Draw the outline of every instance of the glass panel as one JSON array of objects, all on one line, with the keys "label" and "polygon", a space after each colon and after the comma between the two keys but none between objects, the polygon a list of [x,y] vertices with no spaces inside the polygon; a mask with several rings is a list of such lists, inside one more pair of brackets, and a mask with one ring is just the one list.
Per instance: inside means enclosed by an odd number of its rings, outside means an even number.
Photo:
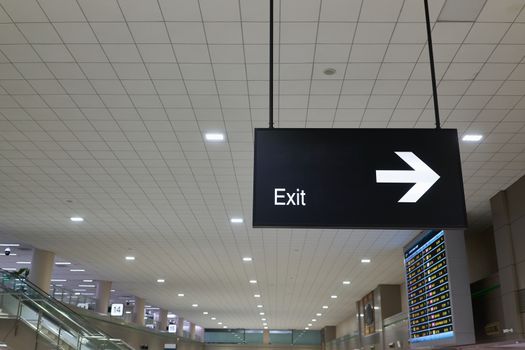
[{"label": "glass panel", "polygon": [[226,343],[233,344],[244,343],[244,330],[219,329],[207,329],[205,332],[205,342],[210,343]]},{"label": "glass panel", "polygon": [[292,331],[290,330],[270,330],[270,343],[273,344],[292,344]]},{"label": "glass panel", "polygon": [[263,330],[257,329],[249,329],[245,330],[245,342],[248,344],[262,344],[263,342]]},{"label": "glass panel", "polygon": [[17,316],[19,303],[18,299],[7,293],[2,293],[0,296],[0,302],[2,306],[2,311],[9,314],[13,316]]},{"label": "glass panel", "polygon": [[293,344],[302,345],[317,345],[321,344],[321,335],[320,331],[314,330],[293,330]]}]

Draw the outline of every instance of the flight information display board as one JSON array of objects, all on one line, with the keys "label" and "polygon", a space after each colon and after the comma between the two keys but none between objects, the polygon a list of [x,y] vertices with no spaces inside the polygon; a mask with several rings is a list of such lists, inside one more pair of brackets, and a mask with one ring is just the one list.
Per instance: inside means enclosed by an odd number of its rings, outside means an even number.
[{"label": "flight information display board", "polygon": [[406,249],[404,258],[407,286],[409,317],[409,331],[411,343],[424,342],[454,337],[454,330],[450,287],[449,280],[449,267],[447,263],[447,254],[444,231],[431,231]]}]

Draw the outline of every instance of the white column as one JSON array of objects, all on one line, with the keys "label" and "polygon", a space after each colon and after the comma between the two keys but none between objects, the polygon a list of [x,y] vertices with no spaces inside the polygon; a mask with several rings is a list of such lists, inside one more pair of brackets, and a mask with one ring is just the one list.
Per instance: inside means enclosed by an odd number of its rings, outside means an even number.
[{"label": "white column", "polygon": [[161,331],[165,331],[167,330],[168,322],[168,317],[167,319],[168,311],[165,309],[160,309],[159,314],[159,327]]},{"label": "white column", "polygon": [[144,315],[145,301],[143,298],[136,297],[135,300],[134,321],[136,324],[144,326],[145,324],[144,319],[145,313]]},{"label": "white column", "polygon": [[184,320],[182,317],[178,317],[177,320],[177,324],[176,335],[181,337],[183,336],[183,332]]},{"label": "white column", "polygon": [[27,279],[46,292],[49,292],[50,288],[51,279],[54,266],[55,253],[35,248],[33,251],[33,253],[29,275]]},{"label": "white column", "polygon": [[263,344],[270,344],[270,333],[268,329],[264,329],[263,332]]},{"label": "white column", "polygon": [[190,339],[195,340],[195,329],[196,331],[195,325],[194,323],[190,323]]},{"label": "white column", "polygon": [[110,300],[111,289],[112,281],[98,281],[97,284],[96,297],[97,301],[96,308],[96,313],[107,314]]}]

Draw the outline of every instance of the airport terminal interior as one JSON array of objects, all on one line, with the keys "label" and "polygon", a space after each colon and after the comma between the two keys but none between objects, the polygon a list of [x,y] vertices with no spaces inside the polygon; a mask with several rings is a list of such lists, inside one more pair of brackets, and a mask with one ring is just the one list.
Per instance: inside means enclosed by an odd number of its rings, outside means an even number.
[{"label": "airport terminal interior", "polygon": [[15,350],[173,349],[193,350],[369,350],[525,348],[525,0],[0,0],[0,348]]}]

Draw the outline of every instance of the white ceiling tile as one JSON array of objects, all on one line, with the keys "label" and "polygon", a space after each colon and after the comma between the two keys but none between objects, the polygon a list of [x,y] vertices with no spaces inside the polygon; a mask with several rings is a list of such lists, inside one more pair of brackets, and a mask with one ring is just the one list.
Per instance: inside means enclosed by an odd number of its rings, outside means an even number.
[{"label": "white ceiling tile", "polygon": [[199,2],[202,13],[202,19],[205,21],[239,21],[240,17],[239,2],[235,0],[202,0]]},{"label": "white ceiling tile", "polygon": [[240,22],[206,22],[204,25],[205,27],[207,43],[210,44],[242,44],[242,35],[241,26]]},{"label": "white ceiling tile", "polygon": [[361,62],[363,63],[382,62],[384,58],[387,46],[386,44],[376,45],[369,45],[353,44],[352,47],[350,57],[350,62]]},{"label": "white ceiling tile", "polygon": [[43,44],[56,43],[62,43],[57,33],[51,24],[47,23],[21,23],[17,26],[27,39],[29,43]]},{"label": "white ceiling tile", "polygon": [[180,64],[181,73],[184,79],[195,80],[213,80],[213,73],[212,68],[210,64]]},{"label": "white ceiling tile", "polygon": [[281,16],[281,20],[285,22],[303,21],[307,21],[312,22],[318,20],[321,0],[285,0],[281,2],[280,7],[282,11]]},{"label": "white ceiling tile", "polygon": [[9,15],[16,22],[47,22],[47,19],[36,0],[29,0],[24,2],[22,7],[20,2],[16,0],[2,0],[0,3]]},{"label": "white ceiling tile", "polygon": [[495,45],[476,45],[474,44],[470,45],[464,44],[458,51],[454,60],[457,62],[485,62],[491,54],[495,47]]},{"label": "white ceiling tile", "polygon": [[156,0],[117,0],[127,21],[161,21],[162,19],[161,13],[160,9]]},{"label": "white ceiling tile", "polygon": [[22,74],[25,79],[51,79],[55,78],[43,63],[16,63],[15,65],[18,71]]},{"label": "white ceiling tile", "polygon": [[422,53],[423,45],[410,45],[396,44],[392,44],[388,46],[388,48],[384,60],[386,62],[417,62],[419,58]]},{"label": "white ceiling tile", "polygon": [[104,23],[99,22],[95,23],[91,23],[92,28],[96,35],[100,43],[113,43],[117,44],[128,43],[132,43],[133,41],[129,30],[125,23],[110,22]]},{"label": "white ceiling tile", "polygon": [[416,44],[421,44],[426,43],[427,39],[425,23],[397,23],[396,28],[395,26],[393,37],[392,35],[391,43]]},{"label": "white ceiling tile", "polygon": [[137,62],[141,62],[141,57],[137,49],[136,45],[132,44],[103,44],[102,47],[106,55],[110,62],[114,63],[121,62],[128,62],[132,63]]},{"label": "white ceiling tile", "polygon": [[492,44],[499,43],[503,36],[507,31],[510,25],[511,24],[505,23],[474,23],[471,30],[469,34],[465,40],[465,43]]},{"label": "white ceiling tile", "polygon": [[55,27],[61,38],[65,43],[72,43],[76,44],[87,43],[97,43],[97,40],[89,24],[85,23],[56,23]]},{"label": "white ceiling tile", "polygon": [[162,62],[166,63],[171,62],[175,62],[175,56],[171,44],[139,44],[138,47],[140,51],[141,56],[144,62]]},{"label": "white ceiling tile", "polygon": [[118,4],[116,0],[77,0],[81,7],[85,16],[88,20],[93,22],[98,21],[123,21],[124,19],[120,10]]},{"label": "white ceiling tile", "polygon": [[476,77],[482,79],[478,74],[482,68],[482,64],[478,63],[475,64],[471,63],[452,63],[448,69],[445,75],[444,79],[457,80],[472,80]]},{"label": "white ceiling tile", "polygon": [[504,0],[500,1],[496,0],[487,0],[483,9],[477,19],[477,21],[482,22],[510,22],[514,21],[520,12],[524,5],[524,3],[520,0]]},{"label": "white ceiling tile", "polygon": [[34,45],[33,47],[37,52],[40,57],[43,61],[52,62],[72,62],[75,60],[64,45]]},{"label": "white ceiling tile", "polygon": [[348,65],[345,79],[376,79],[378,73],[381,66],[379,63],[352,63]]},{"label": "white ceiling tile", "polygon": [[161,22],[130,22],[128,24],[134,40],[137,43],[146,43],[150,44],[159,43],[169,43],[168,35],[165,24]]},{"label": "white ceiling tile", "polygon": [[[282,23],[281,26],[282,29],[281,38],[282,43],[289,44],[298,44],[305,43],[303,44],[315,43],[316,41],[317,26],[316,23],[302,23]],[[261,40],[265,40],[266,43],[268,39],[267,28],[262,36]]]},{"label": "white ceiling tile", "polygon": [[169,63],[148,63],[146,65],[151,79],[181,79],[181,76],[179,68],[177,64]]},{"label": "white ceiling tile", "polygon": [[74,57],[77,62],[106,62],[107,58],[100,45],[96,44],[70,44],[66,46]]},{"label": "white ceiling tile", "polygon": [[359,20],[365,22],[396,22],[401,10],[403,4],[403,0],[388,1],[390,0],[370,0],[363,3]]},{"label": "white ceiling tile", "polygon": [[208,45],[200,45],[178,44],[173,45],[175,53],[178,63],[208,63],[210,62],[208,50]]},{"label": "white ceiling tile", "polygon": [[[440,44],[440,43],[444,44],[459,43],[463,42],[469,31],[472,25],[471,23],[444,22],[437,22],[434,27],[432,31],[432,39],[433,43]],[[473,27],[473,32],[475,29]]]},{"label": "white ceiling tile", "polygon": [[80,67],[88,79],[116,79],[116,75],[112,67],[109,63],[79,63]]},{"label": "white ceiling tile", "polygon": [[29,45],[2,45],[0,48],[3,53],[11,62],[40,62],[41,60],[36,51]]},{"label": "white ceiling tile", "polygon": [[213,63],[244,63],[244,50],[243,46],[239,45],[210,45],[209,49],[211,57]]},{"label": "white ceiling tile", "polygon": [[516,66],[515,64],[486,63],[481,69],[477,75],[475,79],[484,80],[505,80],[510,74]]},{"label": "white ceiling tile", "polygon": [[139,63],[117,63],[112,65],[113,66],[117,74],[120,79],[149,79],[148,73],[144,65]]},{"label": "white ceiling tile", "polygon": [[53,72],[54,76],[58,79],[81,79],[86,78],[77,63],[48,63],[48,68]]},{"label": "white ceiling tile", "polygon": [[358,44],[361,43],[377,44],[388,43],[391,37],[392,33],[394,29],[395,23],[366,23],[360,22],[357,26],[357,30],[354,42]]},{"label": "white ceiling tile", "polygon": [[315,45],[312,44],[308,45],[281,45],[280,50],[280,61],[284,63],[295,63],[293,62],[302,63],[308,63],[314,61],[314,51]]},{"label": "white ceiling tile", "polygon": [[203,25],[201,22],[170,22],[166,24],[170,38],[172,43],[205,44],[206,42]]},{"label": "white ceiling tile", "polygon": [[68,94],[94,94],[95,92],[91,86],[91,84],[86,80],[65,79],[67,80],[61,80],[60,83],[65,90],[66,90]]},{"label": "white ceiling tile", "polygon": [[317,44],[315,52],[315,62],[344,62],[348,61],[348,57],[350,52],[350,45],[344,45],[322,44]]},{"label": "white ceiling tile", "polygon": [[[126,94],[126,91],[123,87],[121,81],[114,79],[105,79],[101,80],[95,79],[90,81],[91,83],[98,94],[102,95],[107,94]],[[89,93],[88,91],[84,93]]]},{"label": "white ceiling tile", "polygon": [[4,24],[0,24],[0,44],[22,44],[26,43],[26,40],[22,34],[16,27],[14,24],[2,23]]},{"label": "white ceiling tile", "polygon": [[357,21],[361,5],[361,1],[357,0],[323,0],[321,4],[321,21],[328,21],[355,22]]},{"label": "white ceiling tile", "polygon": [[317,43],[328,44],[348,44],[352,42],[356,25],[355,23],[336,23],[320,22],[319,24],[317,36]]},{"label": "white ceiling tile", "polygon": [[39,0],[39,4],[45,12],[50,21],[55,22],[81,22],[86,20],[81,10],[76,1],[72,0]]}]

